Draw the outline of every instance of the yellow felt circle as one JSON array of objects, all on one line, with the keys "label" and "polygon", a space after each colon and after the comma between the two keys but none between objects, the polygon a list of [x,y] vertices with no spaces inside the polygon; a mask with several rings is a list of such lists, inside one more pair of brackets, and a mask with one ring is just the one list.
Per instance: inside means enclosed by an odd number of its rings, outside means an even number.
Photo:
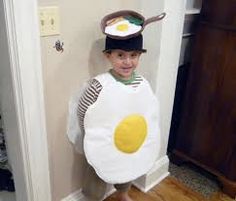
[{"label": "yellow felt circle", "polygon": [[119,31],[128,31],[129,26],[126,24],[120,24],[118,25],[117,25],[116,29]]},{"label": "yellow felt circle", "polygon": [[147,124],[145,119],[143,116],[134,114],[135,115],[130,115],[124,118],[118,125],[115,130],[114,137],[114,142],[117,149],[123,152],[128,153],[133,153],[137,151],[140,148],[144,141],[147,135]]}]

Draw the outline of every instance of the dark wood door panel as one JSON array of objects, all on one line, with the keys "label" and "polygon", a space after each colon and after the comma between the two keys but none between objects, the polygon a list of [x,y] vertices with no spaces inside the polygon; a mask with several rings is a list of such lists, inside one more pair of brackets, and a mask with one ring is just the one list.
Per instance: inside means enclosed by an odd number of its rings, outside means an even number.
[{"label": "dark wood door panel", "polygon": [[201,15],[202,20],[217,24],[220,24],[228,26],[235,26],[236,24],[236,14],[235,16],[236,8],[236,0],[228,0],[224,1],[220,0],[204,0]]},{"label": "dark wood door panel", "polygon": [[223,191],[232,196],[236,195],[236,0],[204,0],[198,29],[195,39],[193,55],[189,69],[188,76],[181,114],[180,123],[176,133],[173,152],[174,154],[172,158],[178,163],[182,161],[190,161],[216,175],[223,185]]},{"label": "dark wood door panel", "polygon": [[211,167],[219,169],[222,173],[226,169],[224,165],[229,151],[229,145],[232,139],[229,134],[232,134],[235,130],[235,125],[234,123],[236,103],[234,89],[236,89],[235,80],[232,75],[235,73],[235,61],[229,62],[233,57],[236,57],[235,52],[231,50],[236,47],[235,33],[230,34],[225,32],[224,30],[220,30],[204,25],[200,25],[201,27],[196,40],[196,44],[194,53],[195,55],[190,71],[186,95],[184,103],[184,111],[177,138],[176,148],[188,154],[196,160],[200,160],[205,164]]}]

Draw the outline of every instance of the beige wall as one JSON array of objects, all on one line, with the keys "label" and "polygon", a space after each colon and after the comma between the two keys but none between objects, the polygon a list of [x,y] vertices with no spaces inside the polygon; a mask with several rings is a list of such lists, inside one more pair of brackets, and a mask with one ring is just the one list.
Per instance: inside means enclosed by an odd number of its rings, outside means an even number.
[{"label": "beige wall", "polygon": [[[84,164],[84,159],[81,155],[75,154],[71,145],[70,145],[66,136],[66,122],[68,101],[72,93],[78,89],[84,81],[97,74],[103,72],[109,67],[101,52],[104,47],[104,35],[101,33],[99,24],[101,19],[105,14],[122,9],[133,9],[141,13],[147,18],[160,13],[163,8],[163,0],[151,0],[147,1],[143,0],[118,0],[108,1],[110,0],[94,1],[90,0],[84,1],[74,0],[70,1],[62,0],[58,1],[48,0],[39,0],[39,6],[59,5],[60,15],[61,34],[57,36],[43,37],[41,39],[42,56],[46,111],[48,139],[49,144],[51,183],[52,187],[53,201],[58,201],[72,192],[80,188]],[[144,32],[144,46],[148,49],[148,53],[142,57],[139,70],[151,83],[154,89],[156,86],[156,80],[157,74],[161,23],[156,23],[148,26]],[[64,52],[62,53],[56,51],[53,47],[56,40],[60,39],[64,44]]]}]

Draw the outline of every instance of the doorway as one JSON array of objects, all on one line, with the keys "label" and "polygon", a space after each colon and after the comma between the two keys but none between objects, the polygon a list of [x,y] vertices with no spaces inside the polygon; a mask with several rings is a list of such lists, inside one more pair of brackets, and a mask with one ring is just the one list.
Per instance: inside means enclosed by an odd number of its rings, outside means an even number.
[{"label": "doorway", "polygon": [[12,172],[14,176],[14,181],[16,192],[16,201],[51,201],[48,154],[43,97],[41,70],[41,61],[38,31],[37,4],[37,0],[27,0],[22,3],[16,0],[0,0],[0,76],[0,102],[2,113],[4,129],[8,158],[12,168]]}]

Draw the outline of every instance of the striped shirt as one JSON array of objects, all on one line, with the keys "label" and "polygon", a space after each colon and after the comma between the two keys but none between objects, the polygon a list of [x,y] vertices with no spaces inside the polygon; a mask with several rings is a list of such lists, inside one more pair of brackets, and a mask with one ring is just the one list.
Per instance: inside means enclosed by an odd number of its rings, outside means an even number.
[{"label": "striped shirt", "polygon": [[[79,121],[79,125],[83,134],[84,134],[84,120],[85,114],[88,108],[94,103],[95,103],[102,89],[102,86],[99,81],[94,78],[89,81],[88,86],[83,93],[79,101],[78,106],[78,113],[77,113]],[[133,78],[132,82],[127,82],[127,83],[120,81],[128,87],[136,88],[143,80],[143,79],[141,76],[134,74],[134,80]],[[116,79],[115,76],[114,78]]]}]

